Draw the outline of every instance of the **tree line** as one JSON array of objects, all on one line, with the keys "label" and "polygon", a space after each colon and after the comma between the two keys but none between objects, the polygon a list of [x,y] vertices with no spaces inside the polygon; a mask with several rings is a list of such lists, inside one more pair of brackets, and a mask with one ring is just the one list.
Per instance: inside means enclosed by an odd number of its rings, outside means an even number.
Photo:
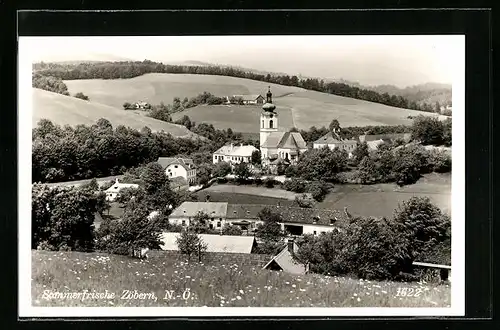
[{"label": "tree line", "polygon": [[210,66],[167,65],[149,60],[139,61],[105,62],[72,64],[50,63],[36,63],[32,66],[34,71],[45,76],[52,76],[64,80],[87,79],[119,79],[135,77],[149,73],[197,74],[210,75],[221,75],[249,79],[288,86],[293,86],[316,91],[374,102],[396,107],[431,112],[437,111],[432,104],[423,103],[419,104],[414,101],[410,101],[404,97],[382,93],[349,85],[344,83],[334,82],[325,83],[323,79],[313,78],[300,79],[296,76],[263,74],[255,73],[231,67]]}]

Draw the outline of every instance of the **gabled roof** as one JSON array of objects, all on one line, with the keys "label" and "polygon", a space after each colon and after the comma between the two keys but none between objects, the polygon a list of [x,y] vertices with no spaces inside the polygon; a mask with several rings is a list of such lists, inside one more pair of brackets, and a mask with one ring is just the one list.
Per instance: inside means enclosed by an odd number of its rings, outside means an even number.
[{"label": "gabled roof", "polygon": [[216,152],[215,150],[214,154],[220,154],[229,156],[233,156],[250,157],[254,151],[258,149],[252,145],[226,145],[219,148]]},{"label": "gabled roof", "polygon": [[[252,249],[255,243],[255,236],[237,236],[221,235],[199,234],[203,242],[207,244],[207,252],[246,253],[248,254],[252,252]],[[162,250],[169,250],[178,251],[176,240],[180,233],[163,232],[160,237]]]},{"label": "gabled roof", "polygon": [[195,165],[192,159],[188,158],[184,158],[166,157],[159,157],[157,161],[164,169],[168,167],[169,165],[176,164],[180,165],[186,168],[187,169],[191,169],[195,168]]},{"label": "gabled roof", "polygon": [[112,186],[105,190],[105,192],[118,192],[122,189],[127,188],[134,188],[136,189],[140,186],[137,184],[125,183],[121,183],[116,180],[116,181]]},{"label": "gabled roof", "polygon": [[194,217],[198,212],[202,212],[206,213],[210,217],[219,218],[226,217],[228,202],[184,202],[172,212],[170,216],[173,217]]},{"label": "gabled roof", "polygon": [[258,98],[260,97],[263,98],[263,96],[259,94],[250,94],[248,95],[233,95],[234,98],[240,98],[244,101],[254,101]]},{"label": "gabled roof", "polygon": [[268,135],[267,140],[263,143],[262,147],[273,148],[296,149],[307,149],[306,143],[300,133],[296,132],[273,132]]},{"label": "gabled roof", "polygon": [[355,144],[358,142],[355,140],[349,140],[341,139],[339,135],[335,133],[329,132],[315,141],[314,140],[314,144],[340,144],[338,143],[347,144]]},{"label": "gabled roof", "polygon": [[335,226],[341,226],[348,222],[349,218],[344,211],[325,209],[306,208],[257,204],[229,204],[227,208],[227,219],[235,219],[258,220],[258,213],[265,207],[269,208],[271,211],[279,213],[282,217],[285,223],[311,224],[324,225],[329,225],[331,224],[330,220],[334,220]]},{"label": "gabled roof", "polygon": [[[268,269],[276,267],[279,268],[285,272],[293,274],[305,274],[307,270],[307,266],[303,264],[299,263],[293,259],[293,257],[288,248],[287,245],[282,251],[271,259],[262,269]],[[298,246],[293,242],[293,249],[295,253],[298,249]]]}]

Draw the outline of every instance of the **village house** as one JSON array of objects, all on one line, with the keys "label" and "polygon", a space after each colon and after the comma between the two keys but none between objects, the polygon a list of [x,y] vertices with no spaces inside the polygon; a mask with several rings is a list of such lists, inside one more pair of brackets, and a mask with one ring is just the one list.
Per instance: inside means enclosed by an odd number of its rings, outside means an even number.
[{"label": "village house", "polygon": [[186,158],[178,158],[160,157],[157,161],[162,167],[165,171],[166,176],[170,179],[178,177],[182,177],[190,184],[196,184],[196,167],[192,159]]},{"label": "village house", "polygon": [[266,104],[263,105],[260,120],[260,142],[261,158],[263,166],[275,167],[281,163],[286,164],[296,164],[300,155],[308,150],[306,143],[300,133],[296,132],[285,132],[279,131],[278,114],[276,111],[276,107],[272,102],[272,94],[269,89],[267,95]]},{"label": "village house", "polygon": [[[249,254],[253,252],[257,244],[255,238],[252,236],[233,236],[225,235],[203,234],[199,234],[200,237],[205,244],[207,244],[207,252],[226,253],[234,253]],[[178,251],[178,246],[176,241],[180,234],[171,232],[163,232],[160,237],[161,242],[160,246],[162,250],[171,251]]]},{"label": "village house", "polygon": [[230,103],[230,100],[233,99],[242,100],[243,105],[249,105],[254,104],[252,105],[260,104],[264,104],[264,100],[265,100],[263,96],[259,94],[254,94],[256,95],[232,95],[232,97],[228,97],[226,101]]},{"label": "village house", "polygon": [[313,142],[313,149],[319,149],[324,147],[328,147],[332,150],[336,148],[347,151],[350,159],[352,156],[352,152],[356,149],[357,141],[353,139],[349,139],[351,140],[341,138],[339,134],[341,129],[336,129],[332,132],[330,132]]},{"label": "village house", "polygon": [[318,235],[332,230],[342,228],[351,216],[345,208],[344,211],[294,207],[287,207],[275,205],[243,204],[229,204],[226,202],[185,202],[173,211],[169,218],[169,222],[184,226],[189,226],[191,219],[195,217],[198,212],[203,212],[207,214],[210,219],[207,224],[210,229],[222,229],[226,225],[234,225],[239,227],[247,234],[252,233],[262,221],[258,217],[259,212],[266,207],[280,214],[284,221],[280,223],[282,230],[292,236],[299,236],[305,234],[309,234]]},{"label": "village house", "polygon": [[235,164],[243,162],[247,163],[251,162],[251,156],[253,152],[259,150],[251,145],[234,145],[231,143],[230,145],[226,145],[220,148],[214,152],[213,157],[213,163],[215,164],[222,161],[227,162],[231,164]]},{"label": "village house", "polygon": [[116,199],[119,195],[120,191],[126,188],[129,188],[136,189],[140,186],[138,184],[122,183],[121,184],[117,178],[115,182],[110,188],[109,188],[105,190],[106,198],[106,200],[111,202],[116,200]]},{"label": "village house", "polygon": [[191,222],[200,211],[208,215],[209,219],[206,224],[209,229],[222,229],[226,220],[228,202],[224,202],[220,203],[216,202],[183,202],[180,206],[173,210],[169,217],[169,223],[187,227],[191,224]]},{"label": "village house", "polygon": [[370,150],[377,150],[379,145],[386,143],[394,142],[397,140],[401,140],[407,143],[411,140],[411,133],[401,133],[399,134],[390,134],[368,135],[360,135],[358,138],[361,143],[366,142]]},{"label": "village house", "polygon": [[144,101],[139,101],[134,104],[134,105],[136,109],[144,110],[146,109],[150,109],[151,107],[152,106],[148,103]]}]

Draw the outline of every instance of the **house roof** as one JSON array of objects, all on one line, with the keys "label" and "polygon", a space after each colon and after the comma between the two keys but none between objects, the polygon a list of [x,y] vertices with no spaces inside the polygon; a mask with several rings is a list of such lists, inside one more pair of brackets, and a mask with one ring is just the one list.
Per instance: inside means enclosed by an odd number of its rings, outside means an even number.
[{"label": "house roof", "polygon": [[226,145],[219,148],[216,152],[215,150],[214,154],[220,154],[229,156],[233,156],[250,157],[254,151],[258,149],[252,145]]},{"label": "house roof", "polygon": [[262,147],[272,148],[295,149],[307,149],[307,145],[300,133],[296,132],[273,132],[268,135],[267,140],[263,143]]},{"label": "house roof", "polygon": [[402,139],[408,142],[411,138],[411,133],[399,133],[397,134],[388,134],[368,135],[361,135],[360,134],[359,139],[361,142],[366,141],[366,142],[370,141],[381,140],[391,140]]},{"label": "house roof", "polygon": [[173,164],[177,164],[189,169],[195,168],[195,165],[192,159],[188,158],[184,158],[166,157],[159,157],[157,161],[164,169]]},{"label": "house roof", "polygon": [[333,219],[336,226],[341,226],[346,223],[349,219],[344,211],[325,209],[306,208],[255,204],[229,204],[227,207],[227,219],[235,219],[258,220],[258,214],[263,208],[267,207],[271,209],[271,211],[279,213],[282,216],[284,223],[318,224],[316,225],[330,225],[330,220]]},{"label": "house roof", "polygon": [[263,96],[259,94],[250,94],[248,95],[233,95],[234,98],[242,98],[243,101],[254,101],[258,98],[260,97],[263,98]]},{"label": "house roof", "polygon": [[137,184],[125,183],[121,183],[117,180],[113,185],[106,190],[104,191],[107,192],[118,192],[122,189],[127,188],[137,188],[140,186]]},{"label": "house roof", "polygon": [[[255,243],[255,236],[237,236],[221,235],[199,234],[203,242],[207,244],[207,252],[215,252],[238,253],[251,253],[253,247]],[[160,237],[161,243],[161,248],[164,250],[171,250],[178,251],[176,240],[180,233],[163,232]]]},{"label": "house roof", "polygon": [[329,132],[315,141],[314,140],[314,144],[336,144],[340,143],[347,144],[355,144],[358,142],[355,140],[349,140],[341,139],[339,135],[335,133]]},{"label": "house roof", "polygon": [[203,212],[207,214],[211,217],[218,217],[216,218],[226,217],[228,202],[184,202],[172,212],[170,216],[173,217],[193,217],[199,212]]},{"label": "house roof", "polygon": [[[294,260],[293,257],[288,248],[287,245],[283,250],[271,259],[263,268],[264,269],[270,268],[273,263],[277,264],[283,271],[293,274],[306,274],[307,267],[303,264],[301,264]],[[298,249],[298,246],[293,242],[293,249],[295,253]]]}]

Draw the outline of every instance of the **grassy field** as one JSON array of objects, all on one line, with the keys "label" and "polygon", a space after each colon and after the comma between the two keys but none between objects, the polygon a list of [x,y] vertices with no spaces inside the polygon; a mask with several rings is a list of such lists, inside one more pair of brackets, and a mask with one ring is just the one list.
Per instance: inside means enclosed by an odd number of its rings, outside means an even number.
[{"label": "grassy field", "polygon": [[[162,102],[170,104],[175,96],[182,98],[195,96],[205,91],[221,96],[240,94],[265,94],[270,84],[274,95],[274,102],[277,106],[280,114],[280,129],[285,130],[293,126],[302,129],[308,129],[312,126],[320,127],[327,125],[333,119],[338,119],[342,126],[388,125],[411,124],[411,120],[407,116],[426,115],[435,115],[429,113],[397,108],[375,103],[318,92],[305,90],[300,88],[266,83],[247,79],[219,76],[179,74],[148,74],[134,78],[107,80],[98,79],[65,81],[71,93],[82,92],[90,97],[91,101],[115,107],[120,109],[125,101],[132,102],[142,100],[155,104]],[[179,114],[174,114],[174,119],[186,114],[193,120],[199,123],[203,122],[212,123],[216,128],[225,129],[230,127],[235,131],[246,133],[255,133],[259,131],[259,107],[198,106]]]},{"label": "grassy field", "polygon": [[[240,106],[236,105],[200,105],[172,115],[174,121],[186,115],[192,120],[198,123],[203,123],[212,124],[219,129],[226,129],[231,128],[234,132],[259,133],[259,127],[260,115],[262,110],[261,106],[251,105]],[[292,116],[292,112],[290,108],[278,106],[277,109],[279,113],[279,126],[281,130],[288,130],[296,125]]]},{"label": "grassy field", "polygon": [[211,193],[222,193],[235,194],[233,193],[251,195],[281,199],[291,200],[291,201],[295,200],[296,193],[277,188],[268,188],[260,186],[243,185],[223,184],[215,184],[203,190],[206,192]]},{"label": "grassy field", "polygon": [[280,85],[240,78],[210,75],[178,74],[164,74],[152,73],[129,79],[119,79],[105,80],[101,79],[81,80],[69,80],[65,82],[71,94],[82,92],[96,102],[121,108],[125,101],[134,102],[141,100],[154,104],[164,103],[171,104],[174,97],[188,98],[196,96],[204,91],[209,92],[217,96],[223,96],[241,94],[266,94],[269,85],[276,97],[289,93],[304,91],[300,88]]},{"label": "grassy field", "polygon": [[183,126],[164,122],[151,118],[124,111],[120,108],[115,108],[111,106],[97,103],[92,100],[88,102],[80,99],[33,88],[33,103],[32,124],[34,128],[40,119],[48,119],[57,124],[74,126],[80,124],[90,125],[95,124],[98,119],[103,118],[108,119],[114,127],[121,125],[140,130],[145,126],[149,127],[153,131],[165,131],[177,137],[190,137],[196,136]]},{"label": "grassy field", "polygon": [[[242,265],[205,264],[196,262],[183,262],[166,256],[144,260],[139,260],[121,256],[93,253],[34,251],[32,250],[32,273],[31,277],[32,305],[37,306],[104,306],[163,306],[256,307],[448,307],[450,303],[450,285],[431,285],[423,283],[408,283],[364,281],[341,277],[327,277],[313,274],[303,275],[294,275]],[[55,293],[77,293],[85,290],[90,293],[114,293],[114,297],[69,299],[52,299]],[[142,299],[121,299],[124,290],[146,294]],[[398,288],[412,289],[418,293],[418,297],[398,297]],[[165,289],[171,294],[166,295]]]},{"label": "grassy field", "polygon": [[198,201],[204,202],[206,195],[210,195],[210,201],[215,202],[227,202],[230,204],[247,204],[270,205],[276,205],[279,203],[283,206],[296,206],[294,200],[283,198],[279,198],[254,194],[216,191],[211,190],[204,190],[196,193],[196,196],[198,196]]},{"label": "grassy field", "polygon": [[322,202],[317,204],[316,207],[323,208],[342,209],[347,206],[350,212],[357,215],[364,216],[391,217],[394,211],[402,201],[409,200],[412,196],[429,197],[442,211],[450,214],[451,210],[451,175],[431,173],[426,175],[413,185],[406,186],[401,188],[394,184],[356,185],[336,185],[332,192],[329,193]]}]

